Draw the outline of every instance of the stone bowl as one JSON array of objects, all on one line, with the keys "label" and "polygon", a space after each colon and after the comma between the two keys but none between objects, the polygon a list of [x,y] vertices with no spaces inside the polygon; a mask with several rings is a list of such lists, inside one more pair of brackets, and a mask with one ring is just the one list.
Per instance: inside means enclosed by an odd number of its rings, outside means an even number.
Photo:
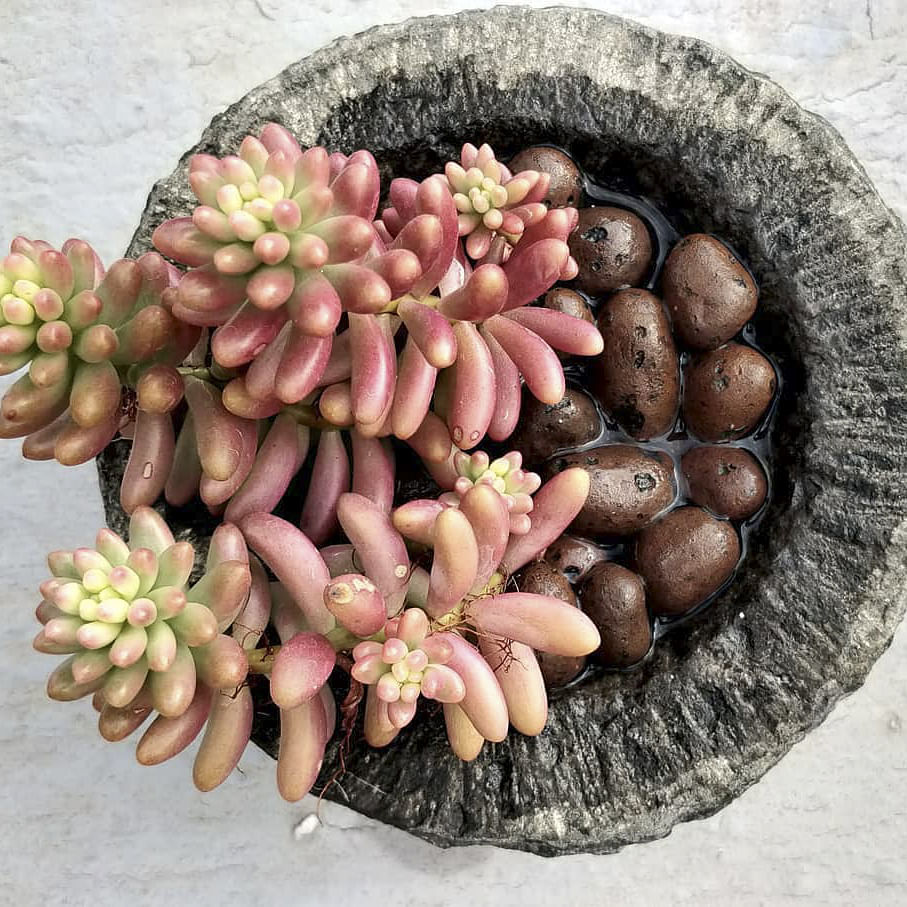
[{"label": "stone bowl", "polygon": [[[741,576],[714,606],[662,642],[642,671],[601,676],[553,700],[548,728],[536,739],[513,734],[466,765],[450,754],[439,715],[416,722],[388,750],[370,750],[355,736],[345,774],[326,796],[442,846],[485,843],[548,855],[612,850],[667,834],[675,823],[712,814],[756,781],[827,714],[839,698],[857,688],[889,641],[904,610],[907,401],[907,251],[904,232],[838,134],[823,120],[799,108],[782,89],[699,41],[660,33],[591,10],[504,8],[385,26],[342,40],[291,66],[217,117],[171,175],[154,186],[129,253],[146,251],[154,225],[192,209],[185,177],[190,152],[228,153],[269,119],[282,122],[304,143],[373,150],[385,173],[427,174],[452,157],[462,141],[488,141],[505,156],[530,143],[549,142],[567,147],[601,183],[646,195],[668,213],[680,231],[709,231],[724,237],[744,256],[762,286],[757,335],[782,368],[784,383],[775,439],[774,486],[770,512],[754,538]],[[125,445],[116,445],[99,460],[110,522],[124,525],[116,499]],[[214,526],[200,510],[169,513],[188,537],[203,538]],[[276,752],[273,723],[258,723],[254,738],[270,752]],[[336,743],[326,757],[322,783],[337,771]]]}]

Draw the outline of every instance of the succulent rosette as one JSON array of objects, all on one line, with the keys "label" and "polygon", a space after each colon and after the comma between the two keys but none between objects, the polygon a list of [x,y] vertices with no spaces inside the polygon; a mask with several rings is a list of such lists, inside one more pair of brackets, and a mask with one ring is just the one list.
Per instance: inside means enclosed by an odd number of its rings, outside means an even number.
[{"label": "succulent rosette", "polygon": [[[448,177],[434,176],[420,183],[396,178],[390,186],[390,206],[383,211],[378,229],[389,243],[420,228],[426,216],[438,218],[442,230],[437,244],[423,243],[423,275],[406,294],[390,304],[398,321],[385,314],[383,325],[373,318],[369,328],[371,343],[351,349],[351,381],[327,387],[319,404],[323,416],[330,421],[341,415],[372,432],[408,439],[432,424],[432,415],[445,419],[453,443],[464,450],[476,446],[486,434],[498,441],[512,434],[519,416],[522,379],[537,398],[552,405],[560,400],[566,387],[563,369],[555,349],[573,355],[596,356],[602,349],[601,335],[594,326],[566,314],[529,306],[558,280],[572,277],[576,271],[566,240],[578,221],[575,208],[553,209],[526,200],[545,193],[547,180],[529,172],[520,175],[520,204],[510,210],[512,233],[498,236],[476,264],[458,240],[464,226]],[[489,151],[483,153],[484,166],[504,180],[506,172]],[[399,356],[395,352],[394,335],[405,326],[406,338]],[[378,386],[378,399],[367,396],[361,388]],[[356,375],[369,376],[357,389]],[[462,167],[447,168],[458,179]],[[337,397],[350,404],[337,408]]]},{"label": "succulent rosette", "polygon": [[59,252],[45,243],[19,237],[12,242],[10,254],[0,263],[0,372],[8,374],[28,365],[28,371],[6,392],[0,405],[0,437],[24,437],[23,454],[29,459],[56,459],[67,466],[85,462],[105,447],[131,416],[127,408],[121,407],[122,388],[131,384],[145,367],[157,362],[180,362],[197,340],[198,330],[179,323],[171,314],[170,303],[177,272],[156,253],[148,253],[136,261],[118,260],[106,273],[92,248],[80,240],[68,240]]},{"label": "succulent rosette", "polygon": [[379,720],[388,720],[397,730],[405,727],[415,716],[419,696],[443,703],[460,703],[466,695],[466,687],[460,675],[448,665],[455,652],[443,634],[431,634],[429,620],[425,612],[417,608],[409,608],[399,617],[385,622],[383,630],[384,641],[366,640],[356,645],[352,651],[354,662],[351,672],[352,678],[366,685],[374,685],[374,694],[378,699]]},{"label": "succulent rosette", "polygon": [[52,673],[47,686],[51,698],[67,701],[99,691],[105,704],[122,710],[138,702],[168,718],[177,718],[191,707],[199,681],[211,688],[235,687],[243,678],[248,667],[240,645],[224,634],[246,602],[251,582],[247,551],[237,529],[225,524],[213,540],[204,575],[190,586],[195,551],[188,542],[176,542],[168,526],[155,511],[142,507],[132,514],[128,543],[110,530],[100,530],[95,547],[53,552],[47,560],[54,576],[40,585],[43,599],[36,612],[44,626],[33,643],[39,651],[70,656]]},{"label": "succulent rosette", "polygon": [[456,474],[451,491],[441,495],[438,501],[447,506],[458,506],[461,499],[476,485],[484,484],[492,486],[503,498],[509,512],[509,530],[512,535],[521,535],[529,531],[531,524],[529,515],[533,507],[532,495],[538,490],[542,480],[537,474],[522,469],[522,455],[517,451],[512,451],[492,461],[485,451],[477,451],[470,455],[458,450],[452,456],[452,465]]},{"label": "succulent rosette", "polygon": [[[64,702],[92,694],[102,738],[112,742],[124,740],[151,719],[136,746],[136,758],[142,765],[156,765],[176,756],[201,735],[193,766],[193,782],[203,792],[222,784],[236,766],[249,741],[254,710],[252,694],[246,680],[249,671],[271,674],[272,689],[281,706],[281,752],[277,773],[280,792],[288,799],[299,800],[314,784],[336,716],[335,700],[324,682],[335,661],[334,649],[322,635],[303,632],[304,618],[279,584],[270,582],[260,563],[248,553],[242,536],[233,524],[221,524],[211,540],[205,571],[197,584],[187,585],[195,554],[187,543],[177,543],[156,512],[144,507],[132,514],[129,545],[106,528],[97,535],[96,548],[54,553],[49,557],[54,577],[41,585],[45,599],[37,610],[44,627],[34,642],[38,651],[72,655],[49,678],[48,694]],[[271,622],[284,642],[274,658],[269,647],[256,649]]]},{"label": "succulent rosette", "polygon": [[531,220],[536,213],[528,206],[541,203],[547,194],[550,178],[549,174],[536,171],[526,171],[512,175],[506,166],[496,160],[493,150],[487,143],[478,148],[468,142],[462,147],[460,163],[449,162],[444,169],[458,213],[459,234],[465,239],[465,252],[474,260],[480,260],[489,252],[494,238],[499,235],[511,245],[516,243],[525,228],[526,221]]},{"label": "succulent rosette", "polygon": [[246,136],[237,155],[218,159],[210,155],[196,154],[190,163],[189,182],[200,203],[191,216],[169,220],[156,229],[153,240],[158,250],[191,268],[180,283],[175,311],[190,323],[220,327],[212,335],[211,350],[216,362],[229,369],[253,362],[248,379],[250,393],[257,399],[272,397],[295,404],[315,388],[331,354],[334,333],[343,314],[379,313],[394,297],[409,288],[422,271],[416,254],[403,247],[385,250],[371,223],[376,213],[381,188],[377,165],[371,154],[361,150],[348,157],[315,146],[304,151],[286,129],[272,122],[263,128],[260,138]]}]

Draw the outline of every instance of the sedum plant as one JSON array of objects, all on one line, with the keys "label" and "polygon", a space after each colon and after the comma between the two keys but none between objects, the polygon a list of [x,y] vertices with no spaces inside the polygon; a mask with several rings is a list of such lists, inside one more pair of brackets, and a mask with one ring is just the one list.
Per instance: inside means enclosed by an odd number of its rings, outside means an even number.
[{"label": "sedum plant", "polygon": [[43,242],[17,237],[0,268],[0,374],[10,374],[28,365],[28,370],[5,394],[0,405],[0,437],[25,437],[23,452],[28,459],[56,459],[64,465],[77,465],[97,455],[130,419],[129,407],[123,405],[123,389],[133,386],[145,369],[157,363],[180,363],[198,340],[198,330],[173,318],[168,291],[178,281],[178,272],[154,252],[141,256],[137,261],[119,260],[106,272],[91,247],[79,240],[68,240],[60,252]]},{"label": "sedum plant", "polygon": [[460,163],[449,162],[444,169],[458,214],[458,233],[466,238],[465,250],[471,259],[479,260],[488,254],[496,237],[509,244],[516,244],[527,224],[537,213],[530,206],[541,202],[547,193],[550,180],[550,175],[528,170],[512,176],[506,167],[495,159],[494,151],[487,143],[478,148],[467,142],[462,148]]},{"label": "sedum plant", "polygon": [[[524,469],[519,451],[493,456],[478,445],[506,440],[517,426],[523,384],[542,402],[557,403],[566,391],[561,354],[590,357],[602,351],[601,335],[587,322],[535,304],[552,285],[577,273],[566,242],[578,219],[574,208],[547,208],[548,174],[509,171],[488,145],[464,145],[460,160],[423,180],[393,179],[382,211],[378,164],[367,150],[347,155],[301,146],[285,127],[270,123],[228,156],[195,155],[187,177],[199,205],[153,232],[156,251],[104,268],[88,244],[70,239],[61,250],[19,236],[0,265],[0,372],[25,371],[0,402],[0,436],[24,438],[24,456],[69,464],[90,460],[118,436],[131,445],[119,497],[130,518],[128,540],[102,528],[93,547],[51,553],[51,577],[42,583],[35,649],[64,658],[48,680],[48,695],[63,702],[91,696],[102,738],[120,742],[143,728],[135,755],[146,766],[175,757],[201,734],[193,771],[196,786],[208,791],[228,778],[250,739],[255,703],[267,696],[280,714],[277,789],[290,801],[311,791],[339,719],[334,690],[343,690],[341,748],[349,745],[361,699],[365,742],[387,747],[405,727],[440,707],[452,749],[466,761],[510,731],[539,735],[547,720],[547,695],[535,653],[581,657],[597,648],[600,636],[589,618],[559,599],[514,590],[509,576],[545,551],[579,513],[590,488],[586,471],[568,468],[546,483]],[[156,508],[164,503],[175,517],[198,500],[220,521],[204,557],[173,533]],[[438,493],[400,502],[395,471],[401,441],[414,452]]]},{"label": "sedum plant", "polygon": [[[176,719],[190,706],[198,683],[215,683],[224,644],[234,657],[238,647],[220,633],[231,625],[248,598],[250,582],[248,559],[240,534],[226,523],[212,543],[205,571],[197,583],[188,583],[195,564],[195,552],[188,542],[176,542],[168,526],[154,510],[142,507],[132,513],[128,543],[107,528],[98,533],[95,547],[53,552],[47,559],[53,576],[41,585],[42,601],[38,607],[38,618],[44,625],[33,644],[40,651],[71,656],[52,673],[47,690],[51,698],[68,700],[99,691],[106,704],[125,709],[137,700],[146,701],[163,716]],[[225,536],[232,531],[235,538],[225,543]]]}]

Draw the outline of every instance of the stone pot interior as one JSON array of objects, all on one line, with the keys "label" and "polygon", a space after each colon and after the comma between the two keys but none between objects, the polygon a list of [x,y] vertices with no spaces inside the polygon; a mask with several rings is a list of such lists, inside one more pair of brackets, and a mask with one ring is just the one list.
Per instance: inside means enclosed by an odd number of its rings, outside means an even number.
[{"label": "stone pot interior", "polygon": [[[321,778],[328,797],[441,845],[487,843],[544,853],[605,852],[666,834],[676,822],[713,813],[755,781],[826,714],[837,699],[860,684],[903,613],[904,441],[907,425],[903,313],[907,281],[904,234],[834,130],[796,106],[782,91],[702,43],[656,33],[589,10],[505,8],[390,26],[339,42],[261,86],[216,119],[192,152],[231,153],[243,136],[276,119],[305,142],[347,152],[368,147],[380,162],[385,187],[394,175],[426,176],[456,157],[463,141],[489,142],[503,158],[532,143],[554,143],[569,151],[592,178],[606,188],[646,196],[681,232],[713,232],[731,244],[750,267],[762,291],[755,321],[758,342],[780,368],[782,380],[773,440],[771,502],[736,580],[712,606],[660,641],[642,670],[598,675],[552,700],[548,728],[536,739],[514,733],[502,744],[487,745],[475,763],[463,764],[448,751],[440,715],[424,714],[386,750],[370,750],[355,732],[341,767],[338,741],[330,745]],[[192,209],[184,177],[188,154],[173,174],[155,186],[129,252],[146,251],[154,225]],[[109,522],[123,529],[117,491],[128,447],[116,443],[98,459]],[[217,523],[199,506],[166,513],[182,537],[203,543]],[[260,708],[252,739],[276,754],[274,709]],[[519,31],[521,51],[495,56]],[[564,46],[577,49],[565,63]]]}]

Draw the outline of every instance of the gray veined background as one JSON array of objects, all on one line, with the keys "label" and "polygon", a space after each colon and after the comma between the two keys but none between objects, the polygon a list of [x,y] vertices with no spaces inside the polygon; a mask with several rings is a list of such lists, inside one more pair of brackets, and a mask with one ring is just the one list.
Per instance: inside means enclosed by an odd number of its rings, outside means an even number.
[{"label": "gray veined background", "polygon": [[[90,706],[49,703],[42,690],[53,659],[31,652],[35,587],[43,576],[43,552],[89,542],[103,519],[93,464],[74,469],[21,461],[16,443],[0,444],[1,572],[6,584],[0,624],[0,752],[6,773],[0,788],[0,904],[220,904],[231,900],[275,904],[559,904],[905,904],[907,895],[907,633],[902,629],[861,690],[840,704],[827,721],[736,802],[710,819],[678,827],[669,838],[606,857],[539,858],[482,847],[442,851],[329,803],[323,809],[324,826],[305,840],[295,841],[291,829],[313,804],[286,805],[275,793],[272,762],[251,747],[230,780],[213,794],[199,795],[191,784],[191,752],[154,770],[137,766],[129,743],[112,746],[99,740]],[[413,15],[469,8],[475,3],[355,0],[70,0],[55,4],[0,0],[0,240],[22,232],[59,244],[72,234],[90,239],[107,262],[124,250],[154,180],[167,173],[214,115],[255,85],[337,36]],[[577,4],[628,16],[651,26],[703,38],[780,82],[805,106],[824,115],[841,131],[892,209],[907,218],[907,5],[898,0],[618,0]]]}]

